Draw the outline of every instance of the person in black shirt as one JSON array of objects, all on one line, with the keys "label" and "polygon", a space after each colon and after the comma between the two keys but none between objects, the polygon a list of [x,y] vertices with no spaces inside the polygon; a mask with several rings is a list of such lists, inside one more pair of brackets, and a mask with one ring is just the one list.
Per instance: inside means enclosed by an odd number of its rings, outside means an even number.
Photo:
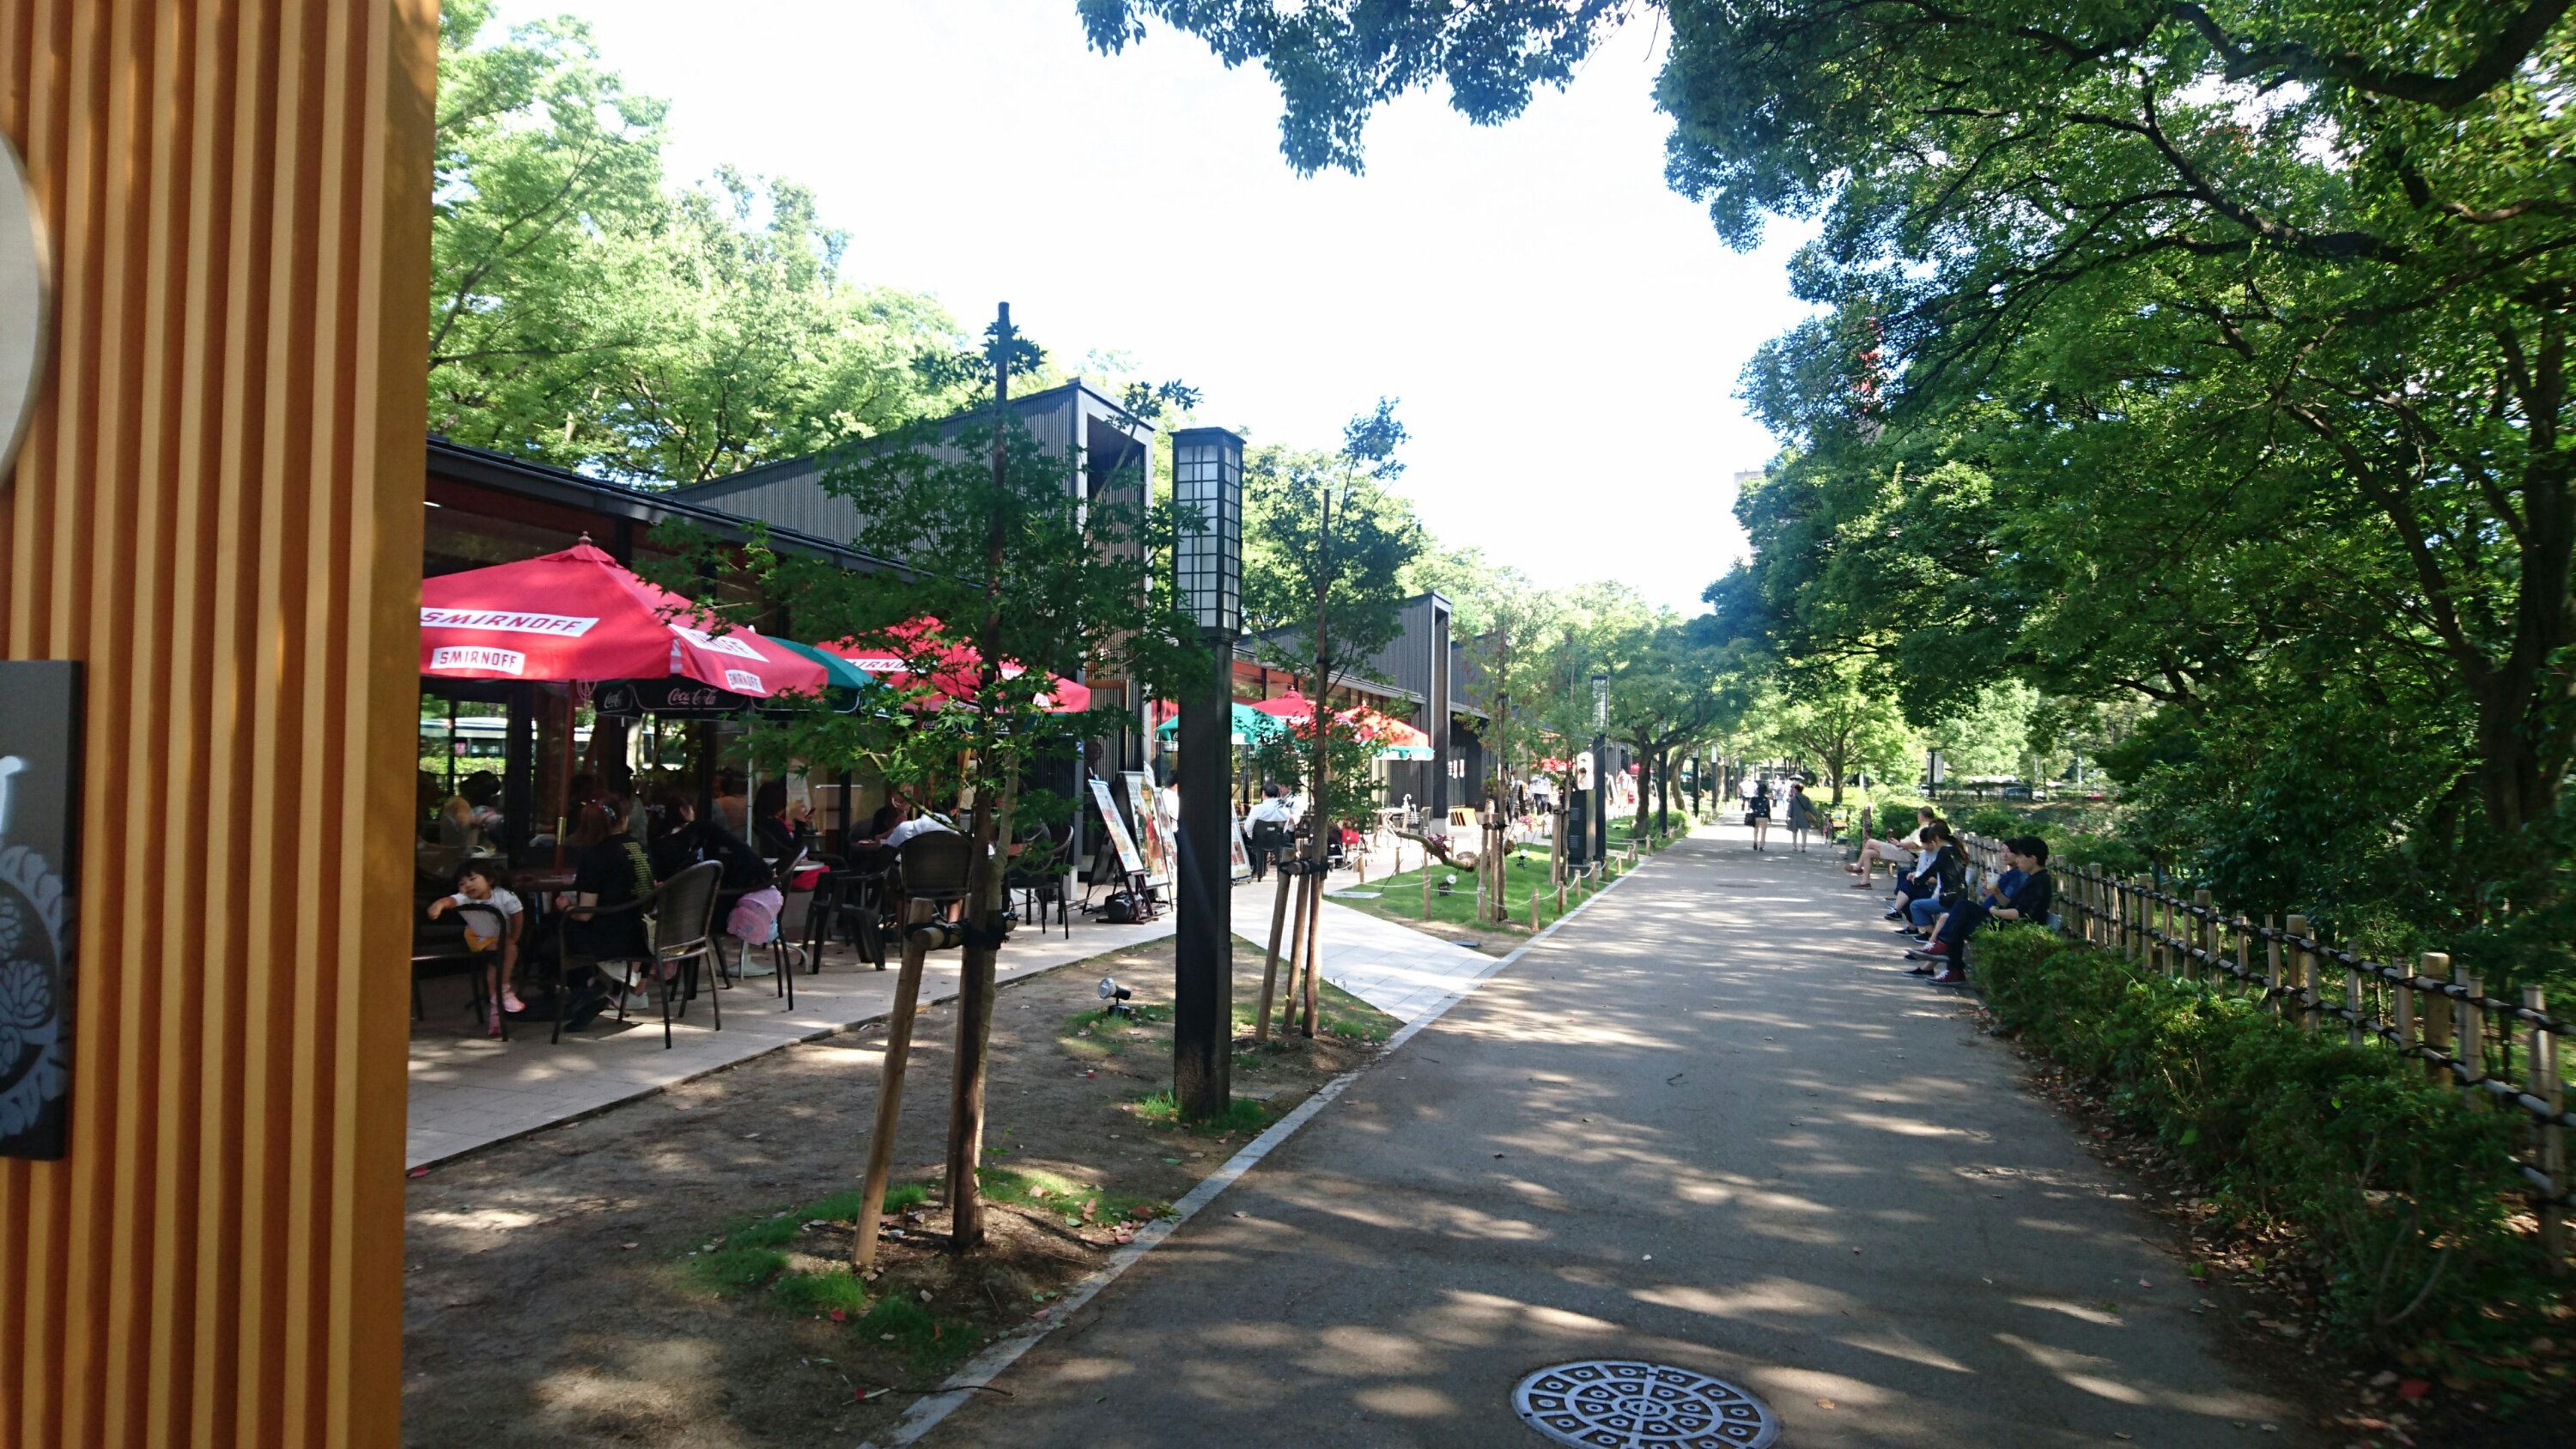
[{"label": "person in black shirt", "polygon": [[804,811],[790,802],[785,779],[774,777],[762,783],[753,800],[754,842],[764,856],[777,861],[782,869],[792,868],[799,858],[812,853],[818,845],[818,835]]},{"label": "person in black shirt", "polygon": [[1933,940],[1911,956],[1936,961],[1947,969],[1932,978],[1933,984],[1962,985],[1968,979],[1960,964],[1963,944],[1972,933],[1989,920],[2045,923],[2053,907],[2053,881],[2046,869],[2048,849],[2044,839],[2026,835],[2005,841],[2006,863],[2023,874],[2002,903],[1990,906],[1981,900],[1963,900],[1952,909]]},{"label": "person in black shirt", "polygon": [[[584,805],[573,840],[580,846],[573,889],[556,903],[565,910],[564,939],[567,955],[590,962],[649,959],[653,948],[644,915],[639,909],[591,916],[583,908],[624,906],[650,895],[656,886],[651,862],[643,845],[628,833],[623,802],[612,800]],[[567,962],[569,996],[562,1022],[569,1027],[584,1025],[610,1002],[610,989],[595,969],[584,970],[576,983]]]}]

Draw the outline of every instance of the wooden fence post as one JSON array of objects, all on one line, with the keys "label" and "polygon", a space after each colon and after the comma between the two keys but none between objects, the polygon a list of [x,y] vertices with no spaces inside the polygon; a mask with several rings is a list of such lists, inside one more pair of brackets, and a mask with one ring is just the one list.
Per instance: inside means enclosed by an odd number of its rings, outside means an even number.
[{"label": "wooden fence post", "polygon": [[2274,1008],[2284,1019],[2288,1018],[2292,1009],[2287,999],[2278,993],[2290,990],[2292,985],[2284,979],[2284,959],[2278,938],[2270,934],[2275,926],[2275,917],[2267,911],[2263,924],[2265,935],[2265,984],[2271,989]]},{"label": "wooden fence post", "polygon": [[[2321,1014],[2318,1009],[2321,999],[2317,993],[2318,984],[2314,978],[2313,959],[2302,947],[2290,946],[2284,953],[2293,982],[2299,993],[2301,1025],[2311,1036],[2316,1032]],[[2284,917],[2283,928],[2288,937],[2305,938],[2307,931],[2307,921],[2303,915],[2293,914]]]},{"label": "wooden fence post", "polygon": [[[2428,1077],[2437,1082],[2450,1081],[2449,1067],[2437,1057],[2453,1054],[2455,1017],[2450,998],[2438,991],[2424,992],[2419,1008],[2422,1044],[2428,1051],[2425,1067]],[[2449,972],[2449,959],[2444,953],[2424,953],[2420,958],[2415,979],[2429,979],[2438,984]]]},{"label": "wooden fence post", "polygon": [[2466,994],[2456,1005],[2455,1055],[2467,1070],[2466,1082],[2472,1084],[2482,1081],[2487,1075],[2485,1053],[2485,1014],[2482,1007],[2482,979],[2463,964],[2454,968],[2454,983],[2462,988]]},{"label": "wooden fence post", "polygon": [[[2539,1124],[2534,1135],[2534,1165],[2548,1180],[2551,1199],[2540,1203],[2537,1210],[2541,1243],[2549,1270],[2554,1276],[2564,1272],[2566,1259],[2563,1210],[2554,1199],[2566,1191],[2564,1129],[2555,1121]],[[2535,1022],[2529,1027],[2526,1057],[2527,1091],[2543,1101],[2553,1115],[2564,1111],[2564,1087],[2558,1071],[2556,1036]],[[2545,1014],[2545,998],[2541,987],[2527,984],[2522,991],[2522,1005],[2535,1015]]]},{"label": "wooden fence post", "polygon": [[2204,959],[2187,954],[2189,946],[2196,942],[2199,949],[2208,954],[2207,966],[2214,968],[2218,945],[2211,891],[2203,889],[2194,892],[2193,907],[2198,914],[2190,917],[2191,928],[2185,931],[2186,952],[2183,956],[2184,974],[2195,981],[2203,977]]}]

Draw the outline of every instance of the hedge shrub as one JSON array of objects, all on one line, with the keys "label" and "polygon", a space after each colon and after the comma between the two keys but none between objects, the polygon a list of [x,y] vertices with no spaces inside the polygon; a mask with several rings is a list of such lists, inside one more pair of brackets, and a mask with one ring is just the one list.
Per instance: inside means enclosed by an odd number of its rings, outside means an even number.
[{"label": "hedge shrub", "polygon": [[2008,808],[1996,805],[1986,805],[1969,811],[1959,823],[1959,828],[1969,834],[1997,838],[2015,836],[2024,833],[2026,826],[2024,817]]},{"label": "hedge shrub", "polygon": [[2376,1047],[2351,1047],[2339,1031],[2314,1035],[2216,987],[2140,970],[2116,956],[2027,925],[1980,934],[1974,964],[1996,1018],[2028,1044],[2096,1085],[2125,1124],[2156,1137],[2234,1220],[2294,1233],[2324,1271],[2326,1323],[2340,1338],[2387,1347],[2429,1335],[2480,1337],[2482,1309],[2545,1297],[2536,1245],[2509,1221],[2521,1207],[2511,1149],[2518,1125],[2511,1118],[2426,1079],[2421,1067]]}]

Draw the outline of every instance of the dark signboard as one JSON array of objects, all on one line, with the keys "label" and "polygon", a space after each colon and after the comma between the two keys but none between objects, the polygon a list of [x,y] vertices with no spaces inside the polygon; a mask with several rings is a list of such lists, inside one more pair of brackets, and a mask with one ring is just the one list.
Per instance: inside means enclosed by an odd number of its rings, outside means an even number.
[{"label": "dark signboard", "polygon": [[[778,716],[792,712],[759,699],[720,689],[685,677],[675,676],[658,680],[622,680],[601,684],[594,693],[593,706],[599,714],[613,718],[653,715],[666,719],[734,719],[753,709]],[[856,709],[857,691],[831,690],[826,693],[827,704],[836,712],[847,713]]]},{"label": "dark signboard", "polygon": [[67,1149],[72,1058],[83,689],[82,664],[69,661],[0,661],[0,1156],[59,1160]]},{"label": "dark signboard", "polygon": [[660,680],[624,680],[604,684],[598,687],[592,703],[599,714],[615,717],[649,714],[670,718],[733,718],[753,707],[753,699],[682,677]]}]

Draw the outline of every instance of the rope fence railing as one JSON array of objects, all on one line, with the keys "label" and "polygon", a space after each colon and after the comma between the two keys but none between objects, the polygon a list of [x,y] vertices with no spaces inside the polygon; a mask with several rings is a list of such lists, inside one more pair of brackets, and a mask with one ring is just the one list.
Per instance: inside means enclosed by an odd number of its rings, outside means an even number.
[{"label": "rope fence railing", "polygon": [[[2376,961],[2315,938],[2304,915],[2258,921],[2219,908],[2205,889],[2184,900],[2145,877],[2120,878],[2086,865],[2051,869],[2059,883],[2055,924],[2061,931],[2152,971],[2227,987],[2313,1035],[2340,1027],[2350,1045],[2383,1047],[2422,1064],[2428,1077],[2518,1114],[2526,1125],[2516,1162],[2551,1262],[2564,1259],[2568,1211],[2576,1202],[2566,1167],[2566,1133],[2576,1126],[2561,1070],[2560,1040],[2572,1027],[2548,1012],[2542,987],[2525,985],[2518,1001],[2488,996],[2478,975],[2442,953],[2423,953],[2413,967]],[[1963,835],[1963,853],[1986,879],[2002,870],[2003,841]]]}]

